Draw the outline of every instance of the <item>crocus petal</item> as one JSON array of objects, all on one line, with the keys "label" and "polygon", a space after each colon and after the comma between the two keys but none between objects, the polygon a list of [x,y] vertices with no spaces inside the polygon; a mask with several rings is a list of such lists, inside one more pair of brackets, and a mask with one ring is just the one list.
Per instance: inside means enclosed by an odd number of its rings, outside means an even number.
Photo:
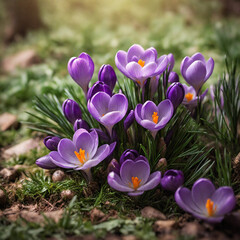
[{"label": "crocus petal", "polygon": [[115,57],[115,63],[118,69],[125,75],[129,78],[130,78],[130,77],[127,70],[126,71],[126,66],[128,62],[127,61],[127,53],[125,51],[119,50],[121,51],[118,51]]},{"label": "crocus petal", "polygon": [[212,74],[214,67],[214,60],[211,58],[210,57],[206,64],[206,68],[207,72],[204,80],[206,81]]},{"label": "crocus petal", "polygon": [[120,93],[113,95],[110,100],[108,106],[108,110],[109,112],[114,111],[119,111],[123,112],[123,115],[125,115],[127,111],[128,107],[128,101],[125,95],[123,94]]},{"label": "crocus petal", "polygon": [[138,63],[134,62],[131,62],[127,64],[126,69],[128,72],[131,78],[131,79],[135,80],[139,80],[139,81],[143,80],[142,72],[142,68]]},{"label": "crocus petal", "polygon": [[80,149],[76,149],[75,145],[73,143],[70,139],[68,139],[64,138],[66,139],[61,139],[61,140],[58,145],[58,151],[60,155],[66,162],[73,163],[78,162],[78,160],[74,152],[79,150]]},{"label": "crocus petal", "polygon": [[160,183],[161,179],[161,172],[159,171],[157,171],[153,173],[149,176],[149,178],[145,184],[140,186],[137,190],[140,191],[146,191],[154,188]]},{"label": "crocus petal", "polygon": [[49,155],[45,155],[47,156],[44,156],[36,160],[36,164],[40,167],[44,169],[53,169],[57,167],[52,161],[50,156]]},{"label": "crocus petal", "polygon": [[77,166],[78,165],[74,164],[68,162],[60,156],[60,155],[57,151],[53,151],[49,153],[50,158],[51,156],[51,161],[56,165],[62,168],[68,168],[66,169],[76,168]]},{"label": "crocus petal", "polygon": [[94,107],[97,111],[100,116],[101,116],[107,113],[108,109],[108,104],[111,98],[107,93],[103,92],[100,92],[96,93],[93,97],[91,101],[91,106],[95,106]]},{"label": "crocus petal", "polygon": [[132,61],[132,59],[135,55],[138,59],[142,59],[141,58],[144,54],[145,51],[143,50],[145,49],[141,48],[143,47],[137,44],[135,44],[129,48],[127,55],[127,60],[128,62]]},{"label": "crocus petal", "polygon": [[145,61],[145,65],[146,65],[150,62],[155,62],[156,58],[156,52],[155,54],[156,49],[154,52],[154,50],[150,48],[146,50],[141,59],[141,60]]},{"label": "crocus petal", "polygon": [[89,133],[88,132],[86,129],[82,128],[80,129],[79,129],[74,133],[73,138],[73,143],[76,147],[76,143],[78,138],[82,133],[87,133],[85,132]]},{"label": "crocus petal", "polygon": [[125,192],[130,192],[135,190],[131,188],[124,184],[120,178],[119,175],[118,175],[114,172],[110,172],[108,176],[108,184],[114,189],[118,191]]},{"label": "crocus petal", "polygon": [[128,193],[129,196],[138,196],[143,194],[145,192],[143,191],[136,191]]},{"label": "crocus petal", "polygon": [[194,61],[200,60],[201,61],[204,63],[205,63],[205,59],[203,55],[202,54],[198,52],[199,53],[194,53],[196,54],[192,55],[191,59]]},{"label": "crocus petal", "polygon": [[121,113],[123,112],[117,111],[113,111],[115,112],[109,112],[103,116],[100,120],[100,121],[104,126],[108,127],[112,126],[120,121],[121,121],[121,119],[125,116]]},{"label": "crocus petal", "polygon": [[165,126],[170,120],[172,117],[174,110],[174,108],[171,101],[168,99],[165,100],[159,103],[158,108],[157,106],[159,115],[159,120],[155,128],[159,130]]},{"label": "crocus petal", "polygon": [[143,127],[151,131],[157,130],[155,129],[156,125],[153,121],[147,120],[141,120],[141,122],[139,124]]},{"label": "crocus petal", "polygon": [[187,76],[186,78],[186,72],[191,63],[193,63],[193,60],[191,58],[187,57],[185,57],[182,62],[181,64],[181,68],[180,66],[181,73],[184,79],[186,80]]},{"label": "crocus petal", "polygon": [[155,69],[154,76],[162,74],[166,69],[168,64],[168,60],[167,55],[163,55],[161,59],[161,56],[157,61],[157,68]]},{"label": "crocus petal", "polygon": [[151,62],[147,64],[142,68],[142,78],[146,78],[145,79],[154,75],[155,77],[156,73],[155,75],[155,69],[157,68],[157,64],[155,62]]},{"label": "crocus petal", "polygon": [[152,121],[153,121],[152,118],[152,116],[154,112],[158,112],[158,109],[156,105],[151,101],[146,101],[143,105],[141,111],[141,117],[142,119],[146,119]]},{"label": "crocus petal", "polygon": [[92,137],[92,142],[94,143],[93,145],[93,149],[91,150],[91,154],[89,156],[90,159],[95,155],[98,148],[99,142],[98,135],[96,131],[96,130],[93,129],[90,133],[91,139]]},{"label": "crocus petal", "polygon": [[142,108],[142,104],[138,104],[136,107],[134,112],[136,121],[140,124],[141,120],[142,122],[141,112]]}]

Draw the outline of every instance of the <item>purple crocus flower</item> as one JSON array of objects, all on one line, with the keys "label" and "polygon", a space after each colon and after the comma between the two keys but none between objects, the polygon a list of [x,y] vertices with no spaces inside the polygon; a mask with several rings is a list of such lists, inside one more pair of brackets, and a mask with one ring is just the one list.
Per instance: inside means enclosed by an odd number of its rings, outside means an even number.
[{"label": "purple crocus flower", "polygon": [[112,92],[114,88],[117,80],[117,77],[115,72],[111,65],[107,65],[109,64],[105,65],[102,65],[102,66],[99,71],[98,76],[99,81],[101,81],[108,85],[110,88]]},{"label": "purple crocus flower", "polygon": [[168,99],[166,99],[158,104],[158,106],[156,106],[154,102],[150,101],[146,101],[142,106],[142,104],[138,104],[135,109],[135,118],[138,123],[145,128],[151,131],[153,137],[155,138],[156,135],[159,130],[165,127],[168,122],[169,122],[173,115],[174,109],[172,102]]},{"label": "purple crocus flower", "polygon": [[197,96],[197,94],[195,90],[192,86],[187,86],[186,84],[182,84],[184,88],[185,92],[184,98],[182,102],[182,104],[189,108],[190,110],[196,107],[199,101],[202,101],[206,95],[208,91],[208,89],[207,88],[201,96]]},{"label": "purple crocus flower", "polygon": [[168,71],[171,72],[175,64],[175,60],[173,54],[171,53],[167,55],[168,61]]},{"label": "purple crocus flower", "polygon": [[124,161],[129,159],[134,161],[142,159],[141,160],[147,161],[147,158],[139,154],[136,150],[132,149],[128,149],[124,151],[121,156],[119,161],[120,163],[120,165],[122,165]]},{"label": "purple crocus flower", "polygon": [[115,58],[115,62],[117,67],[124,75],[138,83],[140,87],[144,86],[146,79],[159,75],[164,72],[167,66],[168,62],[167,54],[157,58],[157,53],[156,49],[152,48],[147,48],[149,49],[145,50],[139,45],[135,44],[129,48],[127,52],[121,50],[117,52]]},{"label": "purple crocus flower", "polygon": [[134,110],[131,110],[124,121],[124,128],[126,132],[127,130],[133,123],[135,119],[134,112]]},{"label": "purple crocus flower", "polygon": [[82,128],[87,129],[85,130],[90,131],[90,128],[88,124],[85,120],[81,119],[77,119],[74,124],[73,128],[75,132],[79,129]]},{"label": "purple crocus flower", "polygon": [[94,96],[97,92],[104,92],[108,94],[110,96],[112,96],[112,91],[108,85],[103,82],[99,81],[97,81],[97,82],[93,84],[93,85],[88,91],[87,96],[87,100],[88,100]]},{"label": "purple crocus flower", "polygon": [[58,143],[62,139],[56,136],[48,136],[46,137],[45,137],[43,141],[45,146],[51,151],[53,151],[57,150]]},{"label": "purple crocus flower", "polygon": [[36,160],[36,165],[37,165],[42,168],[45,169],[54,169],[58,167],[57,165],[53,163],[50,156],[49,155],[45,155],[47,156],[44,156]]},{"label": "purple crocus flower", "polygon": [[233,191],[231,187],[224,186],[219,188],[216,190],[213,184],[209,179],[201,178],[195,182],[191,190],[187,188],[183,187],[178,188],[178,189],[175,193],[175,199],[178,205],[185,211],[190,213],[197,218],[202,219],[210,223],[214,223],[221,222],[223,219],[225,214],[229,213],[234,208],[236,203],[236,199]]},{"label": "purple crocus flower", "polygon": [[89,111],[94,118],[103,125],[105,126],[105,127],[108,131],[110,136],[112,137],[112,129],[115,124],[122,120],[126,113],[128,109],[128,101],[124,94],[120,93],[116,94],[111,97],[106,93],[104,92],[98,92],[88,101],[88,105],[87,106]]},{"label": "purple crocus flower", "polygon": [[91,174],[90,169],[97,165],[105,159],[108,155],[112,153],[112,152],[115,147],[116,143],[112,143],[111,145],[105,144],[98,148],[99,141],[98,140],[98,133],[94,130],[89,133],[86,129],[80,129],[75,132],[73,136],[73,140],[65,138],[60,141],[58,145],[58,151],[53,151],[49,153],[52,163],[59,167],[70,169],[79,170],[83,171],[87,174],[89,182],[91,179]]},{"label": "purple crocus flower", "polygon": [[80,106],[79,107],[78,103],[71,99],[66,99],[63,103],[62,108],[64,115],[69,122],[73,124],[74,124],[77,119],[81,119],[82,118],[82,114]]},{"label": "purple crocus flower", "polygon": [[90,81],[93,75],[94,71],[94,63],[91,58],[88,54],[83,52],[83,53],[80,54],[79,57],[73,57],[69,60],[68,65],[68,69],[69,73],[74,81],[82,88],[85,94],[85,96],[87,95],[88,87]]},{"label": "purple crocus flower", "polygon": [[144,193],[144,191],[150,190],[154,188],[160,183],[161,179],[161,172],[159,171],[153,172],[155,173],[150,174],[150,167],[148,161],[142,159],[134,161],[135,160],[127,159],[121,165],[119,174],[113,171],[109,173],[108,178],[108,184],[114,189],[118,191],[125,192],[127,192],[129,196],[136,196],[140,195]]},{"label": "purple crocus flower", "polygon": [[181,73],[187,83],[194,87],[195,91],[198,93],[203,84],[204,84],[211,75],[213,71],[214,67],[214,60],[210,57],[207,62],[204,57],[201,53],[197,53],[192,56],[193,57],[188,57],[188,56],[184,58],[181,64]]},{"label": "purple crocus flower", "polygon": [[177,73],[175,72],[170,72],[168,79],[169,84],[170,83],[179,82],[179,77]]},{"label": "purple crocus flower", "polygon": [[184,182],[184,177],[183,172],[179,170],[175,170],[171,169],[172,170],[167,170],[164,174],[164,175],[161,180],[161,185],[163,189],[174,192],[178,189],[178,187],[182,186]]}]

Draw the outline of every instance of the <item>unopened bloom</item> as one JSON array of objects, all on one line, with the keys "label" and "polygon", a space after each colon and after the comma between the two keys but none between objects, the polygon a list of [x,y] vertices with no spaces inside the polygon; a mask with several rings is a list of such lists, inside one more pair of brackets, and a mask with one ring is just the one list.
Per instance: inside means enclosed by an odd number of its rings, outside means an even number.
[{"label": "unopened bloom", "polygon": [[57,150],[58,143],[62,139],[56,136],[47,136],[46,138],[45,136],[43,143],[44,141],[44,144],[48,149],[52,151]]},{"label": "unopened bloom", "polygon": [[85,120],[81,119],[77,119],[74,124],[73,128],[75,132],[79,129],[82,128],[87,129],[85,130],[90,131],[90,128],[88,124]]},{"label": "unopened bloom", "polygon": [[135,118],[138,123],[145,128],[151,131],[152,134],[154,138],[159,130],[165,127],[168,122],[169,122],[173,115],[174,109],[172,102],[168,99],[166,99],[158,104],[158,106],[156,106],[154,102],[150,101],[146,101],[142,106],[142,104],[138,104],[135,109]]},{"label": "unopened bloom", "polygon": [[103,82],[109,86],[112,92],[114,88],[117,80],[117,77],[115,72],[111,65],[107,65],[109,64],[105,65],[102,65],[102,66],[99,71],[98,76],[98,80]]},{"label": "unopened bloom", "polygon": [[140,87],[144,86],[146,79],[159,75],[165,71],[168,63],[167,55],[164,55],[157,59],[157,53],[156,49],[152,48],[147,48],[149,49],[145,50],[139,45],[135,44],[129,48],[127,52],[121,50],[117,52],[115,58],[115,62],[117,67],[124,75],[138,83]]},{"label": "unopened bloom", "polygon": [[167,170],[164,174],[164,175],[161,180],[161,185],[163,188],[163,189],[174,192],[178,189],[178,187],[182,186],[184,182],[184,177],[183,172],[179,170],[175,170],[171,169],[172,170]]},{"label": "unopened bloom", "polygon": [[175,72],[171,72],[169,73],[168,82],[170,83],[179,82],[179,77],[177,73]]},{"label": "unopened bloom", "polygon": [[146,157],[143,156],[138,153],[139,152],[133,149],[128,149],[124,151],[121,156],[119,161],[120,165],[126,160],[130,159],[131,160],[136,161],[141,159],[142,160],[147,161]]},{"label": "unopened bloom", "polygon": [[131,110],[124,121],[124,128],[126,132],[127,130],[133,123],[135,119],[134,112],[134,110]]},{"label": "unopened bloom", "polygon": [[69,60],[68,65],[68,69],[69,73],[74,81],[82,88],[85,94],[85,96],[87,95],[88,87],[90,81],[93,75],[94,71],[94,63],[91,58],[88,54],[83,52],[83,53],[80,54],[79,57],[73,57]]},{"label": "unopened bloom", "polygon": [[126,113],[128,108],[128,101],[124,94],[119,93],[114,95],[111,98],[107,93],[103,92],[98,92],[88,101],[88,105],[87,106],[89,111],[94,118],[103,125],[105,126],[105,127],[108,131],[110,136],[112,136],[112,129],[115,124],[122,120]]},{"label": "unopened bloom", "polygon": [[193,57],[188,57],[188,56],[184,58],[181,64],[181,73],[183,77],[186,81],[189,84],[194,87],[195,91],[198,93],[203,84],[206,82],[211,75],[213,71],[214,67],[214,60],[210,57],[207,62],[204,57],[201,53],[197,53],[192,56]]},{"label": "unopened bloom", "polygon": [[191,190],[187,188],[183,187],[178,188],[178,189],[175,193],[175,199],[178,205],[185,211],[190,213],[197,218],[202,219],[208,222],[213,223],[221,222],[226,214],[232,211],[235,206],[236,202],[236,197],[235,199],[234,193],[231,187],[225,186],[216,189],[211,181],[205,178],[201,178],[195,182]]},{"label": "unopened bloom", "polygon": [[166,95],[167,99],[171,100],[172,103],[174,107],[174,110],[176,110],[178,106],[182,103],[183,100],[185,95],[185,91],[183,86],[182,84],[178,82],[173,82],[168,88]]},{"label": "unopened bloom", "polygon": [[109,173],[108,178],[108,184],[113,188],[118,191],[125,192],[127,192],[129,196],[136,196],[140,195],[144,193],[144,191],[150,190],[154,188],[160,183],[161,179],[161,172],[159,171],[153,172],[155,173],[150,174],[150,168],[149,164],[147,160],[140,159],[135,161],[130,159],[126,159],[122,164],[120,168],[119,174],[113,171]]},{"label": "unopened bloom", "polygon": [[87,96],[87,100],[88,100],[94,96],[97,92],[104,92],[108,94],[110,96],[112,96],[112,91],[108,85],[103,82],[99,81],[97,81],[97,82],[93,84],[93,85],[88,91]]},{"label": "unopened bloom", "polygon": [[77,102],[71,99],[66,99],[63,104],[62,107],[62,108],[64,115],[69,122],[73,124],[74,124],[77,119],[81,119],[82,115],[81,109]]}]

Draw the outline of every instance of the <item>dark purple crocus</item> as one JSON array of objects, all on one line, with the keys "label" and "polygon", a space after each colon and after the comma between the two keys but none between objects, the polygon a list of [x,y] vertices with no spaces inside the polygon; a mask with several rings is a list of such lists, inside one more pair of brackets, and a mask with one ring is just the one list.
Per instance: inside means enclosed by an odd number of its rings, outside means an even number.
[{"label": "dark purple crocus", "polygon": [[94,63],[91,58],[88,54],[83,52],[83,53],[80,54],[79,57],[73,57],[69,60],[68,65],[68,69],[69,73],[74,81],[82,88],[85,94],[85,96],[87,96],[88,86],[91,79],[93,75],[94,71]]},{"label": "dark purple crocus", "polygon": [[138,123],[145,128],[149,130],[154,138],[155,138],[156,135],[158,131],[165,127],[168,122],[169,122],[173,115],[174,109],[172,102],[168,99],[166,99],[158,104],[158,106],[156,106],[154,102],[150,101],[146,101],[142,106],[142,104],[138,104],[135,109],[135,118]]},{"label": "dark purple crocus", "polygon": [[179,77],[177,73],[175,72],[171,72],[169,73],[168,82],[170,83],[179,82]]},{"label": "dark purple crocus", "polygon": [[126,159],[122,164],[120,168],[119,174],[113,171],[109,173],[108,178],[108,184],[114,189],[118,191],[125,192],[127,192],[129,196],[136,196],[140,195],[144,193],[144,191],[150,190],[154,188],[160,183],[161,179],[161,172],[159,171],[153,172],[155,173],[150,174],[150,167],[148,161],[141,159],[135,161],[130,159]]},{"label": "dark purple crocus", "polygon": [[151,47],[146,50],[144,50],[139,44],[135,44],[129,48],[127,52],[121,50],[117,52],[115,58],[115,62],[117,67],[123,74],[137,83],[141,88],[145,86],[145,81],[149,78],[159,75],[165,71],[167,67],[168,63],[168,59],[167,54],[157,58],[157,50]]},{"label": "dark purple crocus", "polygon": [[109,64],[105,65],[102,65],[102,66],[99,71],[98,76],[98,80],[103,82],[109,86],[112,92],[114,88],[117,80],[117,77],[115,72],[111,65],[107,65]]},{"label": "dark purple crocus", "polygon": [[82,114],[80,106],[74,100],[70,99],[66,99],[63,103],[62,108],[64,115],[66,118],[70,123],[74,124],[77,119],[81,119],[82,118]]},{"label": "dark purple crocus", "polygon": [[184,58],[181,64],[181,73],[183,77],[186,81],[189,84],[194,87],[194,88],[198,95],[198,93],[203,84],[206,82],[211,75],[213,71],[214,67],[214,60],[210,57],[207,62],[204,57],[201,53],[197,53],[192,56],[193,57],[188,57],[188,56]]},{"label": "dark purple crocus", "polygon": [[107,129],[110,136],[112,137],[112,129],[115,124],[122,120],[126,113],[128,109],[128,101],[124,94],[120,93],[116,94],[111,97],[107,93],[103,92],[98,92],[88,101],[88,105],[87,106],[89,111],[91,115]]},{"label": "dark purple crocus", "polygon": [[187,188],[183,187],[178,188],[175,194],[175,200],[180,207],[185,211],[191,213],[194,217],[205,220],[210,223],[217,223],[223,221],[224,215],[230,212],[234,209],[236,203],[236,199],[233,191],[231,187],[225,186],[216,189],[211,181],[205,178],[201,178],[195,182],[191,190]]},{"label": "dark purple crocus", "polygon": [[133,123],[135,119],[134,112],[134,110],[131,110],[124,121],[124,128],[126,132],[127,130]]},{"label": "dark purple crocus", "polygon": [[182,84],[178,82],[173,82],[168,88],[166,95],[167,99],[171,100],[172,103],[174,107],[174,110],[176,110],[178,106],[182,103],[183,100],[185,95],[185,91],[183,86]]},{"label": "dark purple crocus", "polygon": [[184,177],[183,172],[179,170],[174,170],[172,169],[165,172],[164,175],[161,180],[161,185],[163,189],[174,192],[178,189],[178,187],[182,186],[184,182]]},{"label": "dark purple crocus", "polygon": [[[121,156],[119,162],[120,162],[120,166],[125,160],[129,159],[134,161],[134,160],[140,156],[140,155],[136,150],[132,149],[128,149],[124,151]],[[146,161],[146,158],[145,159]]]},{"label": "dark purple crocus", "polygon": [[45,146],[51,151],[53,151],[57,150],[57,148],[58,144],[61,139],[61,138],[54,136],[49,136],[45,137],[43,141]]},{"label": "dark purple crocus", "polygon": [[95,82],[97,83],[94,83],[92,87],[88,90],[87,99],[88,100],[92,98],[97,92],[104,92],[108,94],[110,96],[112,96],[112,91],[108,85],[103,82],[99,81]]},{"label": "dark purple crocus", "polygon": [[85,130],[90,131],[90,128],[88,124],[85,120],[81,119],[77,119],[74,124],[73,128],[75,132],[79,129],[82,128],[87,129]]}]

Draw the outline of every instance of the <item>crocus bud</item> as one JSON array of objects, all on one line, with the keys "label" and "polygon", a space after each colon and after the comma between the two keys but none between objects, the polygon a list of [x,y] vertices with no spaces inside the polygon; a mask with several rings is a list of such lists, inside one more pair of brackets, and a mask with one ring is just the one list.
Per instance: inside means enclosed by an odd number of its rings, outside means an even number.
[{"label": "crocus bud", "polygon": [[51,151],[57,151],[57,147],[59,142],[61,139],[59,137],[53,136],[47,136],[43,141],[45,146]]},{"label": "crocus bud", "polygon": [[62,106],[62,109],[64,114],[66,118],[70,123],[74,124],[77,119],[81,119],[82,115],[82,113],[79,105],[75,101],[71,99],[66,99],[68,100],[65,100]]},{"label": "crocus bud", "polygon": [[175,72],[170,72],[168,79],[169,84],[170,83],[179,82],[179,77],[177,73]]},{"label": "crocus bud", "polygon": [[120,166],[125,160],[129,159],[134,160],[138,157],[140,156],[138,152],[136,150],[132,149],[128,149],[124,151],[120,158]]},{"label": "crocus bud", "polygon": [[166,97],[171,101],[174,107],[174,110],[176,110],[178,106],[182,103],[183,99],[184,99],[185,91],[181,83],[177,82],[173,82],[175,83],[172,83],[169,87],[167,91]]},{"label": "crocus bud", "polygon": [[174,192],[184,183],[184,176],[182,171],[178,170],[173,170],[173,169],[165,172],[163,178],[161,180],[161,185],[163,189]]},{"label": "crocus bud", "polygon": [[99,138],[103,141],[105,142],[109,142],[110,141],[110,137],[103,131],[100,129],[95,128],[94,131],[95,129],[97,133]]},{"label": "crocus bud", "polygon": [[120,173],[120,165],[116,159],[112,159],[108,166],[107,172],[109,173],[113,171],[114,172],[118,174]]},{"label": "crocus bud", "polygon": [[82,128],[87,129],[85,130],[90,131],[90,128],[88,124],[85,120],[81,119],[77,119],[74,124],[73,128],[75,132],[79,129]]},{"label": "crocus bud", "polygon": [[174,57],[172,53],[171,53],[167,55],[168,61],[168,70],[169,72],[172,71],[173,67],[174,67],[175,61]]},{"label": "crocus bud", "polygon": [[131,110],[130,112],[124,121],[124,128],[126,132],[127,130],[133,123],[135,118],[134,111],[135,110]]},{"label": "crocus bud", "polygon": [[87,95],[88,87],[90,81],[93,75],[94,71],[94,64],[91,58],[88,54],[83,52],[83,53],[80,54],[79,57],[73,57],[69,60],[68,65],[68,69],[69,73],[74,81],[82,88],[85,94],[85,96]]},{"label": "crocus bud", "polygon": [[102,65],[102,66],[99,71],[98,76],[99,81],[101,81],[108,85],[110,88],[112,92],[114,88],[116,83],[117,79],[115,72],[111,65]]},{"label": "crocus bud", "polygon": [[93,85],[88,91],[87,96],[87,100],[91,99],[97,92],[104,92],[108,94],[110,96],[112,96],[112,92],[109,86],[103,82],[99,81],[97,81],[97,82],[93,84]]}]

